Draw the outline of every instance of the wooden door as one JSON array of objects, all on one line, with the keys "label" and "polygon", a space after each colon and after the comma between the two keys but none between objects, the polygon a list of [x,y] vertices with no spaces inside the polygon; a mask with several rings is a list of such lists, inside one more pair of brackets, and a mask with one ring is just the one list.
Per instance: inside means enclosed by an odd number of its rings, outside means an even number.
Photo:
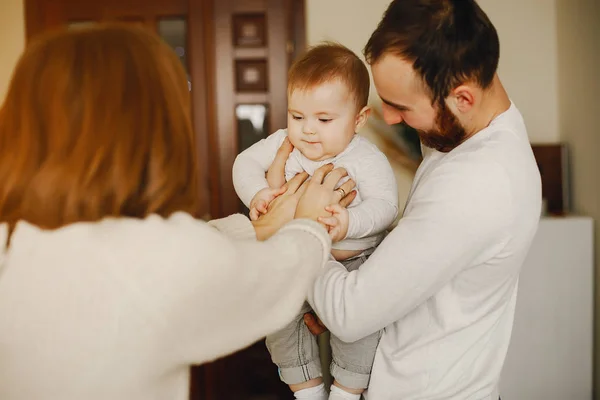
[{"label": "wooden door", "polygon": [[192,91],[193,119],[199,163],[198,170],[199,181],[198,194],[200,206],[199,217],[206,217],[210,216],[208,173],[211,161],[207,145],[212,122],[209,117],[208,107],[211,96],[210,89],[205,83],[209,80],[209,67],[213,60],[212,44],[212,1],[200,0],[108,0],[92,1],[70,0],[26,0],[25,4],[27,40],[42,32],[59,27],[68,26],[73,28],[102,21],[120,21],[142,24],[158,34],[169,44],[179,56],[187,71]]},{"label": "wooden door", "polygon": [[215,4],[215,30],[216,60],[215,81],[219,89],[216,93],[215,111],[218,123],[216,147],[219,153],[218,175],[213,177],[211,210],[216,210],[216,215],[224,216],[241,211],[246,211],[239,201],[233,188],[231,172],[235,157],[243,150],[276,130],[287,127],[287,71],[291,62],[305,47],[305,13],[304,0],[217,0]]}]

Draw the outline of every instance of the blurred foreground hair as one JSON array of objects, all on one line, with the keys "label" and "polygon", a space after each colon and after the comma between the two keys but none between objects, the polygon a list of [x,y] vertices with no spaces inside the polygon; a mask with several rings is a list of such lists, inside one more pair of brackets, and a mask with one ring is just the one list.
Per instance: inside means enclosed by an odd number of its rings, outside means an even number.
[{"label": "blurred foreground hair", "polygon": [[75,222],[96,221],[106,217],[126,217],[141,218],[154,213],[165,217],[177,211],[196,213],[196,164],[187,78],[179,59],[161,39],[143,28],[117,24],[101,24],[91,28],[59,31],[42,36],[27,47],[14,72],[5,101],[0,111],[0,222],[7,222],[12,226],[21,219],[45,229],[54,229]]}]

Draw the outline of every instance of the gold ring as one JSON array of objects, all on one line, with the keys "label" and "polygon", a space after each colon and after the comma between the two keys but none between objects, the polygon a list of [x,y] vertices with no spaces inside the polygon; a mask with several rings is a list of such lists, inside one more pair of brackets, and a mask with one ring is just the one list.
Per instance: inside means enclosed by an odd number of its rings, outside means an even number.
[{"label": "gold ring", "polygon": [[337,191],[339,191],[341,195],[341,198],[344,198],[346,195],[346,193],[344,189],[340,187],[340,188],[337,189]]}]

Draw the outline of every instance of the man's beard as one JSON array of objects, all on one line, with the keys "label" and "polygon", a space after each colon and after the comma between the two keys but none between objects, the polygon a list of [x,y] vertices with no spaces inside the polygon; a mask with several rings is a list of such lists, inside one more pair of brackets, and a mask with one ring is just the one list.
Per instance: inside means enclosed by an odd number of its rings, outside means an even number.
[{"label": "man's beard", "polygon": [[420,139],[423,145],[445,153],[449,152],[461,144],[468,137],[467,133],[460,123],[456,116],[455,116],[443,101],[439,106],[439,110],[435,119],[435,128],[431,130],[417,130]]}]

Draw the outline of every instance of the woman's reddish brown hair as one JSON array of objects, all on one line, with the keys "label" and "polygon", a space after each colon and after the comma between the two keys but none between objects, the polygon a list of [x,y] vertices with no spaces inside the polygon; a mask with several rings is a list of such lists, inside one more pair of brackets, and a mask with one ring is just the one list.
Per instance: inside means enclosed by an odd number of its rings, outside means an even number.
[{"label": "woman's reddish brown hair", "polygon": [[154,213],[165,217],[177,211],[196,213],[196,165],[187,78],[179,59],[160,38],[140,27],[104,23],[91,28],[56,32],[43,36],[28,47],[17,65],[0,113],[0,221],[13,225],[21,219],[45,229],[54,229],[75,222],[96,221],[106,217],[128,217],[141,218]]}]

